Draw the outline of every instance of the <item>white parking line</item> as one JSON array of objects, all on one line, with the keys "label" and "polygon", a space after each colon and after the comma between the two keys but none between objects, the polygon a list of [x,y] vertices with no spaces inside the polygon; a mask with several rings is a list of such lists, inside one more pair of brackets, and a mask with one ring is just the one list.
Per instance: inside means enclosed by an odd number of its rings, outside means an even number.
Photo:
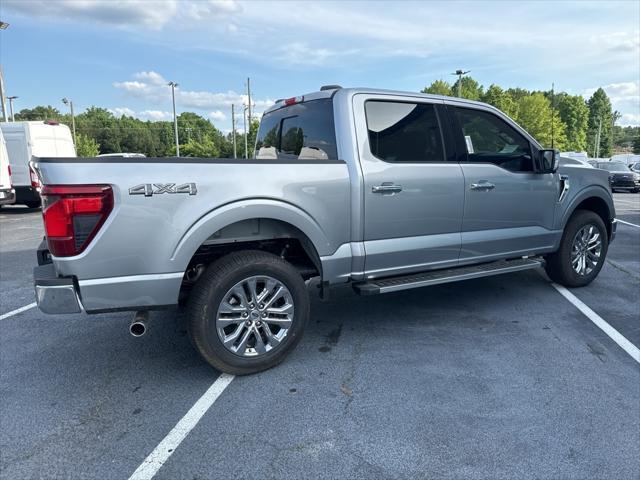
[{"label": "white parking line", "polygon": [[5,319],[23,312],[33,308],[37,306],[35,302],[28,305],[19,308],[4,314],[0,315],[0,320],[4,320]]},{"label": "white parking line", "polygon": [[567,289],[559,284],[552,283],[553,287],[597,326],[633,358],[636,362],[640,363],[640,350],[609,324]]},{"label": "white parking line", "polygon": [[216,380],[167,435],[149,455],[129,478],[129,480],[150,480],[156,475],[158,471],[218,398],[236,376],[222,373]]},{"label": "white parking line", "polygon": [[631,226],[633,226],[639,228],[640,228],[640,225],[639,225],[632,223],[628,222],[618,219],[616,220],[620,223],[622,223]]}]

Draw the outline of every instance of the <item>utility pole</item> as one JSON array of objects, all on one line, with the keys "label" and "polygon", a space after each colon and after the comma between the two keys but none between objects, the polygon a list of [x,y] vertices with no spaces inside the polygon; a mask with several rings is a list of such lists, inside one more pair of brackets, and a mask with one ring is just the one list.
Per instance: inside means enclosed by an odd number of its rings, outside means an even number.
[{"label": "utility pole", "polygon": [[244,105],[243,113],[244,131],[244,147],[245,153],[244,158],[248,160],[248,141],[247,120],[247,111],[250,107],[246,105]]},{"label": "utility pole", "polygon": [[458,76],[457,97],[462,99],[461,94],[461,83],[463,75],[470,73],[470,69],[469,71],[465,71],[461,69],[457,69],[454,73],[450,73],[453,75],[457,75]]},{"label": "utility pole", "polygon": [[248,119],[249,127],[251,124],[251,100],[250,83],[250,79],[251,78],[247,77],[247,91],[248,103],[247,101],[248,107]]},{"label": "utility pole", "polygon": [[62,99],[62,102],[70,107],[70,111],[72,124],[72,133],[73,137],[74,147],[76,146],[76,135],[75,118],[73,106],[73,102],[65,97],[65,98]]},{"label": "utility pole", "polygon": [[602,117],[599,117],[599,122],[597,135],[596,140],[595,150],[594,155],[595,153],[595,158],[599,158],[600,154],[600,149],[601,133],[602,121]]},{"label": "utility pole", "polygon": [[551,147],[553,150],[554,146],[554,118],[555,108],[554,87],[554,82],[552,82],[551,97]]},{"label": "utility pole", "polygon": [[176,156],[178,157],[180,156],[179,147],[178,126],[177,121],[176,109],[175,94],[175,88],[179,86],[176,82],[170,81],[167,86],[171,86],[172,94],[173,111],[174,123],[174,131],[176,150]]},{"label": "utility pole", "polygon": [[13,100],[14,100],[20,97],[17,96],[11,96],[7,97],[7,99],[9,102],[9,106],[11,122],[15,122],[13,106]]},{"label": "utility pole", "polygon": [[233,104],[231,105],[232,117],[232,129],[233,151],[233,158],[237,160],[237,152],[236,137],[235,116],[235,105]]}]

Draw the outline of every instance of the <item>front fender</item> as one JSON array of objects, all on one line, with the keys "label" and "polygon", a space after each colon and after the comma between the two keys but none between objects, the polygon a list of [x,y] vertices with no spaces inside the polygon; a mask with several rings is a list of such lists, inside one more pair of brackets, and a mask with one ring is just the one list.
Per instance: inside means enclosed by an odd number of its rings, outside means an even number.
[{"label": "front fender", "polygon": [[219,230],[236,222],[260,218],[278,220],[290,224],[304,233],[313,244],[320,256],[333,254],[338,246],[331,243],[321,225],[305,211],[294,205],[281,201],[259,198],[252,198],[223,205],[209,212],[194,223],[180,239],[175,247],[170,261],[175,265],[175,271],[184,271],[195,252],[209,237]]},{"label": "front fender", "polygon": [[574,196],[569,198],[565,206],[562,208],[557,227],[563,230],[572,215],[581,203],[590,198],[598,198],[605,202],[607,206],[609,214],[609,220],[612,220],[615,216],[615,208],[612,196],[608,189],[600,185],[590,185],[578,191]]}]

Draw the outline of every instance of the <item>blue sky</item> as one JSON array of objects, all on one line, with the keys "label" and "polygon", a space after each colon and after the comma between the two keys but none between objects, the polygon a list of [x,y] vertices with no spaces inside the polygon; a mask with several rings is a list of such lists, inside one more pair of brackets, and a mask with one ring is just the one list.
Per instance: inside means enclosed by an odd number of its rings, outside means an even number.
[{"label": "blue sky", "polygon": [[73,99],[77,112],[94,105],[143,118],[170,119],[171,101],[168,79],[180,83],[177,93],[178,110],[195,111],[211,119],[222,131],[231,129],[230,104],[242,105],[245,79],[250,75],[257,113],[276,99],[316,90],[323,84],[335,83],[347,86],[367,86],[416,91],[437,79],[453,80],[450,72],[463,67],[484,85],[518,86],[531,89],[548,89],[553,81],[557,89],[584,95],[604,86],[623,117],[619,124],[640,124],[640,1],[592,1],[584,2],[520,1],[471,2],[401,1],[346,2],[330,1],[284,2],[227,0],[1,0],[0,19],[11,26],[0,33],[0,57],[8,95],[18,95],[16,110],[45,103],[64,109],[60,99],[65,96]]}]

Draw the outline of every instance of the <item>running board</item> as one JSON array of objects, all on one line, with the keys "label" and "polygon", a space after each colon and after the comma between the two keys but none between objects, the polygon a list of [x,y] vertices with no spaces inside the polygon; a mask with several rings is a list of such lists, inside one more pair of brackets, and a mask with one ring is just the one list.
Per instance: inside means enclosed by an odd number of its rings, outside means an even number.
[{"label": "running board", "polygon": [[544,260],[540,258],[521,258],[523,259],[504,260],[476,265],[451,268],[403,276],[374,279],[364,282],[354,284],[353,289],[360,295],[372,295],[391,292],[420,287],[447,283],[531,269],[544,267]]}]

